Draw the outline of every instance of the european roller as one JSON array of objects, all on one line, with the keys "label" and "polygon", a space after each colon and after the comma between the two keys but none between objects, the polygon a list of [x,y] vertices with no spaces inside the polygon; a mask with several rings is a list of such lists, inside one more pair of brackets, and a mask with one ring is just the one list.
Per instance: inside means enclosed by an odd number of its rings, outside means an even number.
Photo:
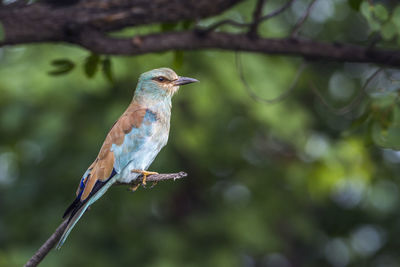
[{"label": "european roller", "polygon": [[[76,193],[77,197],[65,212],[63,218],[68,219],[68,224],[56,248],[61,247],[73,228],[89,206],[96,201],[116,182],[130,183],[142,174],[143,178],[142,184],[146,184],[147,175],[158,173],[146,171],[159,152],[167,143],[169,134],[171,110],[171,98],[178,90],[181,85],[197,82],[196,79],[178,76],[174,71],[168,68],[159,68],[141,74],[132,101],[126,110],[114,124],[107,135],[98,155],[94,162],[88,168],[81,179]],[[131,173],[136,173],[132,177]]]}]

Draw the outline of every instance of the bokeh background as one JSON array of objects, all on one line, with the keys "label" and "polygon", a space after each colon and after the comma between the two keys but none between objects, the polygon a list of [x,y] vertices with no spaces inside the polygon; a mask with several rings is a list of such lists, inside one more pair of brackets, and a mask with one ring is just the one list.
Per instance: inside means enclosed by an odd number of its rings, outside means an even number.
[{"label": "bokeh background", "polygon": [[[378,67],[368,64],[310,62],[287,97],[273,104],[257,101],[246,89],[238,74],[234,52],[206,51],[181,52],[175,51],[131,57],[98,57],[99,64],[88,71],[89,51],[69,45],[39,44],[1,48],[0,53],[0,266],[21,266],[51,234],[60,223],[63,212],[73,199],[80,177],[96,156],[108,130],[130,102],[140,73],[159,67],[172,67],[181,75],[197,78],[200,83],[183,87],[173,100],[171,129],[169,142],[149,169],[162,173],[186,171],[190,176],[182,180],[164,182],[151,189],[142,189],[130,194],[124,186],[113,187],[82,218],[60,251],[52,250],[40,266],[152,266],[156,267],[183,266],[264,266],[283,267],[306,266],[368,266],[389,267],[400,266],[399,162],[400,122],[397,90],[400,73],[393,69],[382,70],[364,89],[368,93],[355,104],[348,104],[358,95],[366,80]],[[397,1],[380,1],[372,8],[366,1],[357,9],[357,1],[319,0],[299,34],[305,38],[366,44],[378,34],[382,34],[378,46],[398,48],[396,21],[400,18],[400,8],[394,9]],[[290,87],[302,62],[300,58],[242,53],[243,73],[257,99],[277,97]],[[260,30],[265,37],[284,37],[303,14],[309,1],[299,0],[284,14],[263,24]],[[246,1],[218,17],[200,21],[199,25],[207,25],[222,18],[230,18],[245,21],[250,19],[255,1]],[[138,27],[117,33],[124,36],[184,27],[179,24]],[[61,64],[64,68],[67,60],[76,66],[66,74],[56,68]],[[282,1],[268,1],[265,13],[279,6]],[[349,112],[338,115],[335,109],[345,106]],[[224,30],[235,31],[227,26]]]}]

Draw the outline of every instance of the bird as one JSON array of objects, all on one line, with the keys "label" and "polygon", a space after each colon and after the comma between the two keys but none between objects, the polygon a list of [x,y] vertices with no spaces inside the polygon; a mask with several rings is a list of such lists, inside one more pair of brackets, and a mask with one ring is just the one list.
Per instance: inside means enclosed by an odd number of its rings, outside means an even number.
[{"label": "bird", "polygon": [[[199,81],[193,78],[178,76],[171,68],[157,68],[141,74],[138,80],[133,98],[127,109],[114,124],[107,135],[95,160],[88,168],[80,180],[75,199],[65,212],[63,218],[69,221],[57,245],[57,249],[61,248],[73,228],[88,208],[104,194],[115,182],[129,183],[135,180],[139,175],[144,175],[141,184],[146,185],[147,175],[158,174],[147,170],[161,149],[167,144],[169,133],[172,102],[172,96],[178,91],[180,86]],[[132,191],[136,190],[137,186],[131,188]]]}]

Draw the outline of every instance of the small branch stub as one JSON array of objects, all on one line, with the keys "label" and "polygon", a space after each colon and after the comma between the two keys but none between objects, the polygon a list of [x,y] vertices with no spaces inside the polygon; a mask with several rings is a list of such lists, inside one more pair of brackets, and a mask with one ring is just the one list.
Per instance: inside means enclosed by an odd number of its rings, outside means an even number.
[{"label": "small branch stub", "polygon": [[[55,231],[48,239],[35,253],[23,267],[33,267],[37,266],[50,251],[54,247],[61,237],[68,224],[68,220],[64,220],[57,228]],[[185,172],[182,171],[178,173],[160,174],[148,175],[146,181],[156,183],[160,181],[181,179],[189,175]],[[134,182],[130,183],[115,183],[115,185],[137,185],[141,184],[143,180],[143,176],[141,175],[136,178]]]}]

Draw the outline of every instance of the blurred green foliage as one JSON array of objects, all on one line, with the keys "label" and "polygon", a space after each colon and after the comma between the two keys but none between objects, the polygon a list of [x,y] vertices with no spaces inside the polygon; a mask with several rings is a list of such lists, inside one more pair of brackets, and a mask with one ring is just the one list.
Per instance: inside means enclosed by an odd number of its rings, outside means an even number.
[{"label": "blurred green foliage", "polygon": [[[142,72],[162,66],[173,67],[179,74],[199,79],[201,83],[182,88],[175,97],[169,143],[151,166],[151,171],[166,172],[188,171],[189,177],[181,181],[161,183],[152,189],[140,189],[132,194],[123,187],[114,187],[86,213],[60,251],[51,251],[40,266],[278,266],[282,267],[297,266],[400,266],[400,258],[398,253],[400,228],[399,191],[400,135],[400,113],[398,99],[400,73],[393,69],[381,71],[365,89],[367,95],[344,115],[337,115],[332,110],[348,105],[377,67],[367,64],[311,63],[288,98],[274,105],[254,101],[245,90],[236,70],[234,52],[203,51],[191,52],[176,51],[132,57],[103,57],[73,46],[43,44],[1,48],[0,57],[0,266],[21,266],[51,234],[61,221],[61,215],[73,199],[80,177],[95,157],[108,130],[131,100],[137,78]],[[381,1],[376,4],[366,1],[325,0],[318,1],[299,35],[326,41],[338,40],[368,45],[373,34],[381,34],[383,40],[378,43],[383,47],[398,47],[400,6],[394,1]],[[260,98],[274,98],[290,86],[300,64],[300,59],[243,53],[243,68],[247,80]],[[298,0],[288,12],[261,25],[262,36],[285,37],[306,8],[309,1]],[[204,26],[225,17],[246,21],[250,19],[255,1],[247,1],[220,16],[200,22]],[[194,27],[190,21],[175,25],[157,25],[130,29],[116,34],[121,36],[158,30],[170,30]],[[264,13],[274,10],[282,1],[268,1]],[[309,80],[314,82],[325,101],[320,99],[309,86]],[[227,26],[223,30],[238,31]]]}]

